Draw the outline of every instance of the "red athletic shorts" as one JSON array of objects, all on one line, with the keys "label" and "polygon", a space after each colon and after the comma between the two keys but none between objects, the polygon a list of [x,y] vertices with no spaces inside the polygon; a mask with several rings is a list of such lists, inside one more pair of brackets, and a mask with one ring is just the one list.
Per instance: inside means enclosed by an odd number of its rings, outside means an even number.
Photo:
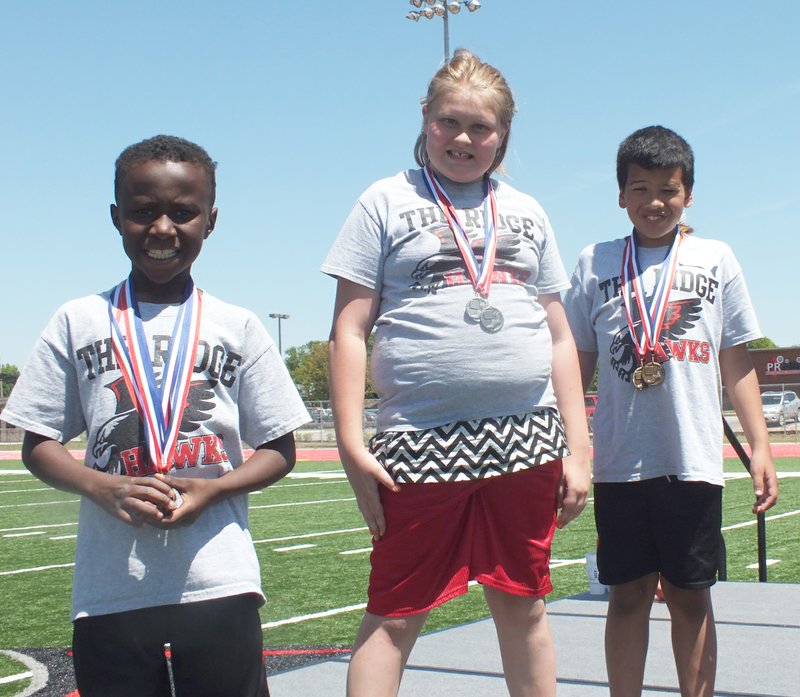
[{"label": "red athletic shorts", "polygon": [[378,616],[404,616],[423,612],[467,592],[469,579],[511,594],[530,597],[542,597],[552,590],[549,574],[550,551],[557,511],[557,490],[562,471],[561,459],[530,469],[476,481],[415,484],[405,484],[397,494],[381,487],[381,497],[387,523],[385,535],[373,545],[367,611]]}]

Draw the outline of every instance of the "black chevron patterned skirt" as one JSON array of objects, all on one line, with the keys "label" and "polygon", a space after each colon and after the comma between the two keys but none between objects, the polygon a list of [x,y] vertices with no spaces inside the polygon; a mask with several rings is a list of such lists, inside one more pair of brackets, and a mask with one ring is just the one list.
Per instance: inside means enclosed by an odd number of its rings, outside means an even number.
[{"label": "black chevron patterned skirt", "polygon": [[563,427],[557,409],[545,408],[530,413],[468,421],[459,421],[429,429],[410,431],[385,431],[377,434],[370,440],[369,449],[398,483],[417,483],[465,481],[495,476],[531,468],[569,455]]}]

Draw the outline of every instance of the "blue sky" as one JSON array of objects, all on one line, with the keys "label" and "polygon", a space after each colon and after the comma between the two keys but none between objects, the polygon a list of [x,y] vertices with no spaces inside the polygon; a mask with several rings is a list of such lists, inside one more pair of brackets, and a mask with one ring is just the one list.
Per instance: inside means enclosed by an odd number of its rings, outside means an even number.
[{"label": "blue sky", "polygon": [[[278,330],[271,311],[291,315],[283,324],[283,349],[328,336],[335,283],[317,270],[341,224],[360,192],[376,179],[413,165],[412,148],[421,123],[419,100],[443,57],[443,20],[406,21],[407,0],[361,2],[245,0],[228,3],[197,0],[41,2],[4,3],[0,8],[0,59],[3,67],[2,168],[0,363],[23,364],[43,325],[62,301],[112,287],[129,269],[108,213],[115,156],[128,144],[161,132],[197,140],[218,162],[218,225],[194,267],[197,283],[214,295],[255,310],[275,337]],[[800,2],[781,0],[760,3],[678,0],[665,4],[626,0],[604,3],[590,1],[484,0],[482,10],[450,17],[450,45],[468,47],[504,72],[519,104],[506,163],[512,185],[537,197],[551,217],[566,268],[571,272],[580,250],[593,241],[628,234],[627,217],[618,207],[613,162],[618,142],[638,127],[660,123],[681,133],[695,148],[697,178],[689,221],[700,235],[728,240],[742,263],[764,333],[780,345],[800,344],[799,294],[800,125]]]}]

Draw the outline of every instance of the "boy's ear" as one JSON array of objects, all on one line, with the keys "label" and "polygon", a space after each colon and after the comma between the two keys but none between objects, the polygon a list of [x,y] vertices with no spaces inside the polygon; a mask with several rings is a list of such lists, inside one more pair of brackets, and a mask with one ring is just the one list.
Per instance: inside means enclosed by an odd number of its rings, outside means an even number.
[{"label": "boy's ear", "polygon": [[686,208],[691,207],[693,200],[692,192],[690,189],[686,194],[684,206]]},{"label": "boy's ear", "polygon": [[623,190],[619,190],[618,204],[620,208],[625,209],[626,205],[625,198]]},{"label": "boy's ear", "polygon": [[211,234],[215,227],[218,213],[218,209],[216,207],[211,210],[209,217],[209,220],[207,229],[204,235],[204,239],[207,239]]},{"label": "boy's ear", "polygon": [[110,204],[110,212],[111,218],[115,228],[121,233],[121,222],[119,218],[119,211],[118,207],[114,204]]}]

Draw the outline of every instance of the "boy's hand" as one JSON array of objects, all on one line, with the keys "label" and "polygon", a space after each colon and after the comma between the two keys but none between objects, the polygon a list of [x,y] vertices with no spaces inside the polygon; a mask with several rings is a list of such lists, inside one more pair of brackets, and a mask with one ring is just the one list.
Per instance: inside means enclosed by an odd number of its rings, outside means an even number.
[{"label": "boy's hand", "polygon": [[176,477],[159,473],[155,475],[156,480],[167,486],[173,494],[178,493],[183,501],[163,511],[163,517],[152,524],[163,529],[181,526],[186,526],[194,523],[203,512],[214,502],[218,479],[188,478]]},{"label": "boy's hand", "polygon": [[175,506],[174,493],[168,485],[152,477],[132,477],[121,475],[109,475],[102,479],[103,485],[96,490],[92,499],[112,515],[133,526],[140,527],[148,524],[155,525],[168,516]]},{"label": "boy's hand", "polygon": [[583,510],[587,503],[590,485],[590,466],[587,458],[579,458],[576,454],[563,458],[563,472],[558,492],[558,506],[560,513],[556,522],[557,528],[561,529],[578,516]]},{"label": "boy's hand", "polygon": [[759,456],[754,452],[750,464],[750,468],[755,497],[755,502],[752,509],[754,514],[762,513],[776,504],[778,493],[778,482],[773,461],[770,456]]}]

